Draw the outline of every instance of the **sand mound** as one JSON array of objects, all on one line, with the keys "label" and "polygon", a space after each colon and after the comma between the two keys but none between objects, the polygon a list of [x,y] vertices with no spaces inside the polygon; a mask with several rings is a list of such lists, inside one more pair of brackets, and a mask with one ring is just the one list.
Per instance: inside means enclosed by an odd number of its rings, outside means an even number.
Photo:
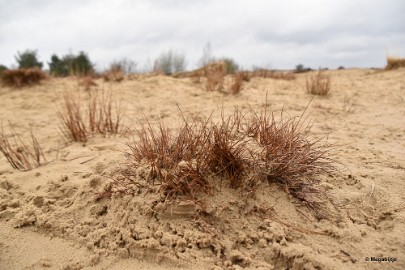
[{"label": "sand mound", "polygon": [[[312,132],[315,137],[329,134],[329,141],[340,144],[337,160],[342,163],[341,172],[320,176],[320,188],[324,195],[323,207],[317,211],[312,211],[287,194],[278,184],[262,183],[253,197],[247,198],[237,191],[221,184],[211,195],[201,195],[202,206],[186,200],[163,202],[160,194],[154,190],[129,195],[110,192],[115,180],[120,177],[126,160],[123,152],[128,150],[125,144],[133,139],[128,135],[106,138],[96,135],[86,143],[64,144],[57,130],[58,122],[54,105],[58,95],[67,88],[79,91],[74,80],[60,79],[22,90],[0,89],[2,118],[16,123],[16,129],[24,130],[24,122],[30,122],[50,162],[30,171],[23,172],[12,169],[4,157],[0,157],[0,269],[288,269],[403,269],[405,265],[405,215],[404,200],[405,144],[401,140],[405,131],[403,120],[405,114],[404,71],[377,72],[366,70],[343,70],[331,72],[332,86],[330,96],[314,99],[309,114],[317,118]],[[299,75],[292,82],[253,77],[238,96],[227,96],[217,92],[206,93],[201,86],[186,79],[175,79],[162,76],[141,78],[112,85],[115,94],[126,102],[126,126],[136,128],[136,118],[144,114],[151,120],[163,119],[174,127],[178,128],[178,104],[185,112],[208,114],[212,111],[223,109],[225,113],[232,114],[234,106],[248,105],[254,108],[262,108],[267,93],[272,111],[283,108],[293,115],[300,115],[310,98],[301,87],[305,84],[305,75]],[[365,257],[396,258],[395,262],[367,262]],[[140,180],[148,171],[149,167],[138,167],[137,174]]]}]

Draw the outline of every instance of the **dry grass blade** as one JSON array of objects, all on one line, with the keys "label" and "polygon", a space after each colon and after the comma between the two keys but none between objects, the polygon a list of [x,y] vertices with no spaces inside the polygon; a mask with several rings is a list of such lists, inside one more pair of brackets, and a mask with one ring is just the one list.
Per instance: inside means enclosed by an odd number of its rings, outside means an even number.
[{"label": "dry grass blade", "polygon": [[14,144],[11,144],[4,132],[3,126],[1,127],[0,140],[0,150],[6,158],[12,167],[19,170],[30,170],[34,168],[38,167],[46,162],[46,159],[43,153],[42,149],[34,135],[31,129],[30,133],[31,143],[29,147],[21,137],[17,135],[10,122],[11,136],[14,140]]},{"label": "dry grass blade", "polygon": [[60,108],[57,114],[62,124],[61,130],[63,134],[68,140],[78,142],[87,142],[88,137],[87,134],[87,130],[85,125],[85,121],[83,118],[83,114],[80,103],[80,97],[75,98],[75,97],[71,91],[65,91],[62,96],[63,100],[62,108]]},{"label": "dry grass blade", "polygon": [[306,79],[306,89],[307,93],[314,95],[326,96],[329,92],[331,88],[331,81],[329,76],[324,75],[322,71],[320,69],[315,77],[310,78],[310,80]]}]

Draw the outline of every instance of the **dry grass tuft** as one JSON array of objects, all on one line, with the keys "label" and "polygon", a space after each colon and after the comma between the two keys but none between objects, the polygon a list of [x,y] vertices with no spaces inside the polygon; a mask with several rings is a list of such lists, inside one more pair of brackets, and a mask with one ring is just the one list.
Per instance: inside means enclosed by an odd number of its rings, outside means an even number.
[{"label": "dry grass tuft", "polygon": [[222,91],[224,87],[224,82],[226,73],[225,72],[224,65],[223,65],[218,64],[218,65],[208,65],[204,71],[204,75],[206,78],[206,82],[205,86],[206,90],[210,92],[213,91]]},{"label": "dry grass tuft", "polygon": [[89,128],[90,132],[94,133],[98,133],[105,136],[113,134],[117,134],[121,131],[122,123],[123,111],[121,105],[113,98],[111,90],[107,92],[103,90],[100,91],[94,90],[89,92],[88,111]]},{"label": "dry grass tuft", "polygon": [[24,69],[8,70],[4,70],[1,74],[1,81],[3,85],[12,87],[16,88],[20,88],[26,86],[30,86],[38,84],[43,80],[47,79],[47,75],[41,70],[36,68],[33,68],[29,69]]},{"label": "dry grass tuft", "polygon": [[306,79],[306,89],[307,93],[314,95],[326,96],[329,92],[331,88],[331,81],[330,76],[324,75],[322,71],[320,70],[319,69],[316,76],[310,78],[310,80]]},{"label": "dry grass tuft", "polygon": [[[185,196],[197,201],[197,194],[200,192],[210,193],[210,188],[205,175],[207,168],[205,163],[206,155],[205,151],[208,145],[208,130],[206,126],[208,122],[204,123],[187,120],[177,133],[174,133],[162,123],[154,127],[148,120],[142,125],[141,129],[137,130],[139,140],[132,145],[128,145],[131,151],[130,156],[130,166],[137,167],[146,164],[151,168],[147,179],[152,186],[155,185],[155,180],[158,180],[161,190],[166,198],[173,198],[177,196]],[[125,175],[130,178],[135,174],[131,173]]]},{"label": "dry grass tuft", "polygon": [[63,135],[70,141],[83,142],[87,142],[88,138],[88,135],[82,110],[79,96],[75,97],[71,91],[65,91],[62,96],[63,100],[62,108],[60,108],[57,114],[62,124],[61,130]]},{"label": "dry grass tuft", "polygon": [[397,69],[403,67],[405,67],[405,58],[393,57],[387,57],[387,64],[385,68],[386,70],[390,70]]},{"label": "dry grass tuft", "polygon": [[325,173],[329,173],[335,170],[333,162],[329,157],[333,147],[329,144],[318,139],[311,139],[310,134],[311,124],[306,124],[302,117],[286,117],[283,111],[277,120],[273,112],[269,113],[266,109],[258,114],[251,109],[243,127],[245,133],[250,137],[254,138],[261,147],[261,152],[258,157],[258,163],[263,173],[269,181],[283,184],[288,192],[311,207],[315,207],[317,203],[312,196],[317,191],[316,184],[318,181],[316,176]]},{"label": "dry grass tuft", "polygon": [[241,91],[243,84],[244,80],[246,80],[246,74],[242,73],[236,73],[233,77],[233,81],[231,85],[229,90],[231,94],[237,94]]},{"label": "dry grass tuft", "polygon": [[76,96],[70,91],[65,91],[63,94],[63,103],[58,112],[58,116],[62,123],[62,134],[70,141],[83,142],[87,142],[89,135],[97,133],[105,136],[118,134],[121,130],[123,125],[122,121],[124,113],[121,106],[113,97],[111,90],[107,93],[102,90],[92,90],[88,92],[87,109],[87,114],[82,107],[80,95]]},{"label": "dry grass tuft", "polygon": [[111,65],[111,67],[103,73],[102,78],[103,76],[104,81],[109,82],[119,82],[123,81],[125,77],[125,73],[120,65]]},{"label": "dry grass tuft", "polygon": [[[306,123],[301,117],[288,117],[282,112],[279,118],[265,110],[258,113],[251,109],[245,112],[239,109],[227,119],[223,115],[219,121],[215,122],[209,117],[199,121],[183,117],[183,124],[177,132],[169,129],[161,122],[154,126],[147,120],[137,132],[138,139],[129,145],[129,167],[123,171],[126,181],[139,187],[145,187],[150,191],[157,185],[165,199],[171,199],[184,196],[198,203],[198,193],[210,193],[225,182],[227,186],[240,190],[243,195],[250,196],[264,180],[282,185],[287,192],[314,210],[319,206],[319,202],[316,198],[318,180],[317,176],[324,173],[329,173],[335,171],[334,162],[329,158],[333,146],[321,140],[311,139],[309,132],[312,125]],[[149,174],[141,180],[136,169],[145,166],[149,167]],[[130,185],[120,183],[124,190]]]},{"label": "dry grass tuft", "polygon": [[0,150],[6,158],[13,168],[23,171],[30,170],[39,166],[46,163],[46,159],[43,153],[42,149],[32,131],[30,129],[30,137],[31,141],[29,144],[23,139],[17,135],[11,123],[9,123],[11,131],[11,137],[15,143],[10,143],[9,139],[6,135],[2,125],[0,135]]},{"label": "dry grass tuft", "polygon": [[88,76],[79,77],[79,85],[85,87],[83,88],[87,91],[89,91],[93,88],[92,87],[98,86],[96,82],[94,81],[94,77],[90,75]]}]

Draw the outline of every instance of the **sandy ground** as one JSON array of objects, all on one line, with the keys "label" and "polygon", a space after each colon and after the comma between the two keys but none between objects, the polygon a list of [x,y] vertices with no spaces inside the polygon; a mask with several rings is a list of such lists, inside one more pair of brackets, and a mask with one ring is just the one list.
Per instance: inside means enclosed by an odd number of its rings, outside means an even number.
[{"label": "sandy ground", "polygon": [[[307,112],[308,118],[316,120],[311,133],[316,137],[328,136],[328,141],[340,145],[334,157],[340,164],[338,173],[319,176],[327,199],[323,210],[315,213],[288,196],[280,187],[268,184],[259,189],[255,198],[247,201],[242,199],[237,191],[224,187],[209,197],[204,197],[209,215],[204,219],[196,218],[193,206],[186,202],[161,211],[150,209],[157,196],[140,194],[98,199],[95,193],[103,191],[120,172],[121,164],[125,163],[124,151],[128,150],[125,144],[132,141],[132,137],[127,135],[106,138],[96,135],[86,143],[64,143],[58,131],[57,104],[63,91],[72,90],[86,97],[86,91],[79,87],[75,79],[52,79],[34,87],[16,90],[4,87],[0,88],[0,118],[7,134],[7,121],[11,121],[19,135],[26,136],[30,125],[45,152],[48,163],[30,171],[23,172],[13,169],[4,157],[0,155],[0,270],[27,269],[286,269],[405,269],[405,70],[387,71],[353,69],[349,70],[328,71],[332,79],[332,90],[328,96],[314,98]],[[169,126],[177,127],[180,123],[179,106],[184,113],[209,115],[214,110],[214,119],[222,108],[226,114],[231,114],[235,106],[250,106],[257,110],[265,105],[266,94],[271,110],[278,111],[282,108],[292,116],[300,115],[312,97],[305,92],[305,77],[313,74],[305,73],[290,81],[256,78],[245,84],[242,92],[235,96],[203,91],[203,85],[186,78],[178,79],[162,76],[144,77],[111,84],[97,81],[99,87],[111,90],[126,108],[125,125],[131,129],[138,127],[136,119],[145,115],[152,121],[161,119]],[[271,209],[262,215],[249,214],[242,210],[250,208]],[[391,262],[366,261],[366,257],[391,257],[397,261]]]}]

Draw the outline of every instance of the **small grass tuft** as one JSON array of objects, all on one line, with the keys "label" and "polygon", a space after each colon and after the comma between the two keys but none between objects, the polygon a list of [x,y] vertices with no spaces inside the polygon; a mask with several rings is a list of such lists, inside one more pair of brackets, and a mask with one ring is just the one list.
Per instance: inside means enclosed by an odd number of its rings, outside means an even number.
[{"label": "small grass tuft", "polygon": [[81,103],[82,98],[78,95],[76,96],[70,91],[65,91],[62,96],[63,98],[63,102],[58,111],[58,116],[62,124],[61,132],[70,141],[83,142],[87,142],[89,136],[97,133],[106,136],[119,134],[122,129],[124,112],[121,106],[113,97],[111,90],[107,92],[95,89],[88,92],[87,107],[87,113]]},{"label": "small grass tuft", "polygon": [[32,131],[30,129],[30,136],[31,142],[26,141],[17,135],[11,123],[9,123],[10,128],[11,132],[11,137],[15,143],[11,143],[9,139],[6,135],[4,131],[3,126],[1,126],[0,139],[0,151],[6,158],[12,167],[19,170],[23,171],[30,170],[39,166],[46,163],[46,159],[42,150],[42,149]]},{"label": "small grass tuft", "polygon": [[326,96],[329,92],[331,88],[331,81],[330,76],[324,75],[324,74],[320,69],[315,77],[311,77],[308,81],[308,77],[306,80],[306,89],[307,93],[314,95]]}]

